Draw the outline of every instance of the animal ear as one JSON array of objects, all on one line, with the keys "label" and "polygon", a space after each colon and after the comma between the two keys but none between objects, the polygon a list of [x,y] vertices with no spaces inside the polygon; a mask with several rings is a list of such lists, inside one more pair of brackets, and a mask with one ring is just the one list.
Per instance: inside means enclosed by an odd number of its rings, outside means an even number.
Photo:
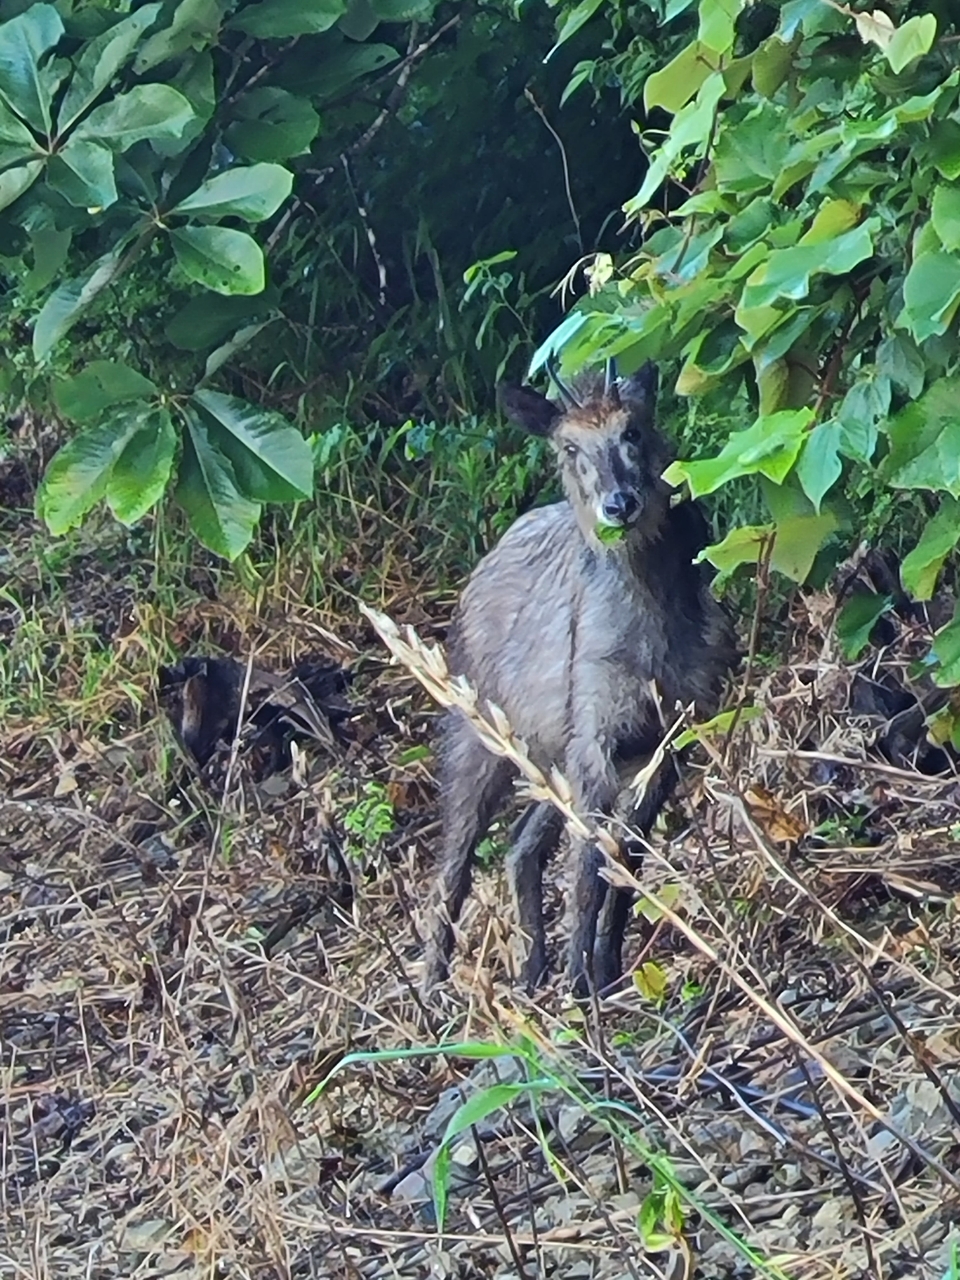
[{"label": "animal ear", "polygon": [[559,408],[544,396],[532,388],[501,384],[499,388],[499,399],[503,410],[509,418],[531,434],[548,437],[561,414]]},{"label": "animal ear", "polygon": [[657,366],[651,361],[647,361],[640,369],[620,383],[620,394],[623,401],[641,405],[649,411],[653,410],[656,404],[659,378]]}]

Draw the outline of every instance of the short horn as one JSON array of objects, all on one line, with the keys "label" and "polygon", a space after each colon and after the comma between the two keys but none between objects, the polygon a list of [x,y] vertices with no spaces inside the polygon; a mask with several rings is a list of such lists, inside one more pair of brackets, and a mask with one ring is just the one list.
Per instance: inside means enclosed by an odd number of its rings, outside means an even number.
[{"label": "short horn", "polygon": [[614,357],[609,357],[606,363],[605,370],[604,396],[610,400],[616,405],[620,405],[619,383],[616,366],[616,361]]},{"label": "short horn", "polygon": [[563,381],[560,376],[556,352],[552,350],[545,362],[547,373],[557,388],[566,409],[582,407],[581,403],[571,390]]}]

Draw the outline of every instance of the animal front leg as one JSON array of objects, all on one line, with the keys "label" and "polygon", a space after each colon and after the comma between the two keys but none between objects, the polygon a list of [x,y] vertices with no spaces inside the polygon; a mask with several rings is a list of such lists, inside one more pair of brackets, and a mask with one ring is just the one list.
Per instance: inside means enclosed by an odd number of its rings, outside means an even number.
[{"label": "animal front leg", "polygon": [[524,981],[530,992],[543,980],[547,968],[542,875],[544,865],[559,841],[563,821],[562,816],[552,804],[542,803],[525,812],[517,826],[517,834],[507,858],[507,869],[514,895],[520,927],[528,938],[529,948],[524,968]]},{"label": "animal front leg", "polygon": [[[609,886],[600,874],[605,856],[594,842],[577,838],[574,845],[573,927],[568,950],[568,977],[577,996],[587,995],[591,981],[596,987],[597,977],[593,971],[598,918]],[[567,754],[567,775],[572,787],[576,809],[583,816],[610,814],[616,799],[618,779],[609,754],[605,753],[597,738],[584,742],[575,740]]]}]

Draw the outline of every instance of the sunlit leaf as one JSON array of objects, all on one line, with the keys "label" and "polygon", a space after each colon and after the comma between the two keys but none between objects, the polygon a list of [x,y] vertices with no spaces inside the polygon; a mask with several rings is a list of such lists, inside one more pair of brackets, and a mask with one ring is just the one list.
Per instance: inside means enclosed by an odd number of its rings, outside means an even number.
[{"label": "sunlit leaf", "polygon": [[195,191],[177,204],[170,212],[177,215],[189,214],[218,218],[228,216],[238,217],[250,222],[257,222],[271,217],[289,195],[292,188],[293,175],[290,171],[277,164],[261,163],[250,166],[232,169],[209,178]]},{"label": "sunlit leaf", "polygon": [[686,481],[694,498],[712,492],[736,477],[760,473],[779,483],[785,478],[799,455],[806,432],[813,419],[812,409],[783,410],[760,419],[749,429],[732,434],[718,456],[711,459],[673,463],[663,475],[669,484],[678,485]]},{"label": "sunlit leaf", "polygon": [[213,438],[232,462],[236,481],[242,493],[261,502],[282,502],[310,498],[313,490],[313,457],[309,446],[300,433],[278,413],[252,405],[240,399],[207,389],[197,389],[192,398],[193,402],[214,419],[221,432]]},{"label": "sunlit leaf", "polygon": [[96,99],[131,56],[145,31],[153,24],[161,10],[161,4],[153,3],[145,5],[113,25],[108,30],[85,44],[76,62],[74,71],[59,110],[57,128],[62,135]]},{"label": "sunlit leaf", "polygon": [[916,600],[928,600],[932,598],[938,576],[945,560],[954,550],[960,537],[960,501],[945,494],[941,499],[938,511],[926,524],[918,544],[903,560],[900,573],[902,585]]},{"label": "sunlit leaf", "polygon": [[95,504],[105,495],[112,468],[123,451],[141,426],[142,420],[139,414],[121,408],[105,419],[75,436],[61,448],[48,465],[37,494],[37,511],[53,535],[60,535],[77,525]]},{"label": "sunlit leaf", "polygon": [[107,503],[116,519],[128,526],[135,524],[162,498],[170,479],[177,441],[177,435],[166,407],[139,407],[131,412],[136,412],[140,425],[117,459],[108,478],[105,495]]}]

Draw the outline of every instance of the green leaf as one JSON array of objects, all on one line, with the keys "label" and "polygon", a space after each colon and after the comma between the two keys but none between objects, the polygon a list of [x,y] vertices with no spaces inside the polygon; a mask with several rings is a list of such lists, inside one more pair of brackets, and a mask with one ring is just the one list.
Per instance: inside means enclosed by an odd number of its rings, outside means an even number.
[{"label": "green leaf", "polygon": [[44,154],[30,130],[0,100],[0,169],[19,162]]},{"label": "green leaf", "polygon": [[771,568],[781,573],[793,582],[801,584],[806,581],[818,552],[829,535],[834,532],[838,524],[836,516],[831,512],[824,512],[814,515],[800,515],[777,521],[774,547],[770,560]]},{"label": "green leaf", "polygon": [[726,54],[732,49],[734,38],[736,20],[743,6],[742,0],[699,0],[699,21],[698,38],[700,43],[717,54]]},{"label": "green leaf", "polygon": [[611,545],[623,540],[625,538],[627,531],[626,527],[621,525],[613,525],[603,522],[597,522],[594,531],[598,541],[605,545]]},{"label": "green leaf", "polygon": [[192,528],[206,547],[230,560],[236,559],[248,546],[260,517],[261,506],[239,493],[232,464],[210,438],[211,427],[201,415],[188,406],[183,410],[187,428],[183,441],[183,451],[174,497],[189,517]]},{"label": "green leaf", "polygon": [[817,554],[824,541],[837,527],[836,517],[830,512],[816,515],[803,514],[782,518],[772,525],[742,527],[732,530],[722,542],[705,548],[699,555],[698,560],[709,560],[725,577],[744,563],[757,564],[766,544],[774,537],[773,549],[770,555],[770,566],[794,582],[802,583],[806,580]]},{"label": "green leaf", "polygon": [[159,394],[156,385],[131,367],[119,361],[99,360],[86,365],[78,375],[55,382],[53,390],[54,400],[60,413],[75,422],[86,423],[94,421],[108,408],[123,402],[154,397]]},{"label": "green leaf", "polygon": [[162,62],[208,46],[215,41],[219,33],[226,0],[181,0],[174,13],[168,28],[157,32],[146,40],[134,62],[134,70],[138,75]]},{"label": "green leaf", "polygon": [[731,434],[725,446],[715,458],[691,462],[675,462],[664,472],[664,479],[674,486],[686,481],[692,497],[708,494],[737,477],[759,473],[780,484],[793,466],[801,450],[806,432],[814,417],[812,409],[804,408],[797,410],[785,410],[760,418],[749,429]]},{"label": "green leaf", "polygon": [[947,556],[952,553],[960,537],[960,502],[949,496],[942,496],[938,510],[925,527],[918,544],[903,560],[900,573],[902,585],[916,600],[928,600],[932,598],[939,573]]},{"label": "green leaf", "polygon": [[895,488],[944,490],[960,499],[960,378],[943,378],[934,382],[920,399],[908,405],[887,424],[886,430],[890,440],[890,450],[884,465],[884,472],[890,484]]},{"label": "green leaf", "polygon": [[44,168],[44,161],[36,160],[9,170],[0,174],[0,211],[12,204],[33,184]]},{"label": "green leaf", "polygon": [[844,441],[843,428],[839,422],[829,421],[816,425],[806,439],[796,470],[801,485],[818,513],[824,496],[841,476],[842,466],[839,455]]},{"label": "green leaf", "polygon": [[935,188],[931,208],[931,218],[933,226],[944,248],[952,253],[960,249],[960,188],[940,184]]},{"label": "green leaf", "polygon": [[914,60],[926,54],[932,48],[937,32],[937,21],[932,13],[911,17],[895,31],[884,51],[887,59],[895,74],[899,74]]},{"label": "green leaf", "polygon": [[890,597],[882,597],[874,593],[858,592],[849,598],[838,615],[835,626],[836,634],[844,657],[849,661],[855,661],[869,642],[870,636],[876,623],[885,611],[891,607],[892,601]]},{"label": "green leaf", "polygon": [[94,109],[75,130],[71,139],[90,139],[119,152],[125,151],[137,142],[179,138],[194,116],[193,109],[185,96],[171,86],[160,84],[140,85]]},{"label": "green leaf", "polygon": [[754,89],[764,98],[772,98],[788,77],[799,43],[796,39],[786,43],[778,35],[773,35],[763,42],[753,55],[752,64],[752,81]]},{"label": "green leaf", "polygon": [[633,982],[639,994],[645,999],[660,1005],[664,1000],[669,989],[669,979],[665,970],[654,961],[644,961],[633,973]]},{"label": "green leaf", "polygon": [[773,534],[775,526],[770,524],[756,526],[745,526],[732,529],[721,542],[704,548],[697,557],[699,561],[707,560],[716,567],[725,578],[742,564],[758,565],[765,546]]},{"label": "green leaf", "polygon": [[913,341],[905,334],[890,334],[879,346],[877,352],[877,370],[890,379],[892,383],[904,390],[911,399],[917,399],[923,391],[925,379],[925,366],[923,357]]},{"label": "green leaf", "polygon": [[122,246],[118,245],[114,250],[102,257],[81,277],[63,283],[49,296],[41,310],[34,325],[33,344],[34,359],[41,361],[49,354],[53,347],[68,331],[94,299],[117,276],[122,264]]},{"label": "green leaf", "polygon": [[237,118],[227,129],[224,136],[225,143],[234,154],[251,161],[276,161],[307,153],[320,128],[320,118],[309,102],[278,87],[269,86],[255,89],[241,98],[235,108]]},{"label": "green leaf", "polygon": [[391,45],[366,43],[358,46],[344,43],[333,47],[329,53],[320,57],[312,56],[308,67],[302,64],[291,80],[284,78],[284,84],[289,90],[310,98],[317,105],[337,98],[356,81],[397,61],[400,55]]},{"label": "green leaf", "polygon": [[836,418],[841,423],[843,437],[840,451],[849,457],[862,462],[870,462],[875,451],[878,437],[878,422],[886,417],[890,407],[892,391],[889,379],[883,373],[875,377],[862,377],[850,388],[836,412]]},{"label": "green leaf", "polygon": [[265,270],[262,252],[256,242],[246,233],[222,227],[188,227],[169,232],[178,262],[188,278],[217,293],[250,295],[261,293],[265,283]]},{"label": "green leaf", "polygon": [[366,41],[380,23],[381,19],[372,6],[369,0],[348,0],[348,10],[338,22],[339,30],[350,39],[359,42]]},{"label": "green leaf", "polygon": [[696,41],[683,49],[665,66],[648,76],[644,84],[643,95],[644,107],[648,112],[658,105],[674,115],[692,99],[709,75],[716,70],[717,58]]},{"label": "green leaf", "polygon": [[639,192],[623,206],[625,213],[634,216],[641,213],[669,175],[682,154],[690,148],[695,148],[698,153],[705,147],[710,137],[718,104],[725,91],[724,77],[720,72],[712,72],[700,88],[695,100],[682,108],[675,116],[667,138],[652,159]]},{"label": "green leaf", "polygon": [[230,340],[223,344],[211,353],[205,363],[203,381],[209,380],[216,371],[220,368],[262,331],[271,320],[267,319],[252,324],[239,329]]},{"label": "green leaf", "polygon": [[58,451],[47,468],[37,494],[37,512],[55,536],[61,535],[77,525],[92,507],[104,496],[113,466],[140,426],[140,417],[120,409],[116,414],[77,435]]},{"label": "green leaf", "polygon": [[594,15],[604,2],[604,0],[581,0],[573,8],[566,11],[556,41],[544,60],[548,61],[556,51],[583,27]]},{"label": "green leaf", "polygon": [[260,3],[244,7],[227,22],[227,26],[259,39],[283,38],[308,34],[319,34],[334,26],[347,10],[345,0],[264,0]]},{"label": "green leaf", "polygon": [[39,292],[46,288],[60,271],[66,259],[72,239],[72,233],[69,229],[61,231],[50,227],[40,227],[31,231],[30,235],[34,264],[32,268],[23,280],[24,293],[31,294]]},{"label": "green leaf", "polygon": [[51,100],[63,74],[64,66],[45,58],[62,37],[64,29],[59,12],[50,4],[34,4],[27,10],[0,26],[0,96],[18,116],[38,132],[48,136],[52,133],[51,122]]},{"label": "green leaf", "polygon": [[162,498],[170,479],[177,440],[177,435],[168,410],[164,407],[137,407],[126,412],[141,424],[114,464],[106,485],[106,501],[116,519],[128,526],[136,524]]},{"label": "green leaf", "polygon": [[210,178],[171,210],[172,214],[198,214],[208,217],[236,216],[250,222],[261,221],[273,215],[290,193],[293,179],[292,173],[280,165],[261,163],[250,166],[232,169]]},{"label": "green leaf", "polygon": [[498,1083],[479,1090],[468,1098],[453,1114],[447,1124],[442,1142],[448,1148],[454,1139],[495,1112],[507,1108],[518,1098],[531,1094],[536,1094],[556,1087],[554,1082],[548,1079]]},{"label": "green leaf", "polygon": [[163,7],[158,3],[145,5],[84,45],[59,110],[57,132],[62,135],[96,99],[110,83],[132,54],[143,34],[154,22]]},{"label": "green leaf", "polygon": [[960,684],[960,603],[958,603],[952,620],[936,634],[932,647],[932,653],[941,666],[934,673],[934,681],[938,686],[948,687]]},{"label": "green leaf", "polygon": [[74,134],[56,155],[50,158],[47,171],[47,182],[71,204],[80,208],[105,208],[116,202],[117,194],[114,176],[114,158],[111,151],[97,143],[79,138]]},{"label": "green leaf", "polygon": [[222,430],[216,441],[232,462],[237,483],[242,493],[261,502],[286,502],[309,498],[313,491],[313,455],[302,435],[279,414],[212,390],[198,388],[191,400],[213,418]]},{"label": "green leaf", "polygon": [[811,276],[818,274],[844,275],[873,254],[872,233],[879,229],[879,219],[871,218],[856,228],[831,240],[812,244],[802,244],[775,251],[748,276],[742,295],[742,307],[755,308],[770,306],[781,297],[797,301],[806,298],[809,293]]},{"label": "green leaf", "polygon": [[897,326],[908,328],[918,343],[932,336],[945,333],[950,326],[960,301],[960,258],[948,252],[923,252],[914,259],[903,285],[904,306],[897,320]]},{"label": "green leaf", "polygon": [[938,173],[950,182],[960,177],[960,122],[950,118],[934,121],[931,126],[927,151]]},{"label": "green leaf", "polygon": [[202,351],[217,344],[244,324],[274,307],[278,300],[274,288],[268,287],[262,294],[254,298],[243,296],[224,296],[212,298],[208,295],[200,295],[192,298],[171,318],[164,331],[168,340],[181,350]]}]

